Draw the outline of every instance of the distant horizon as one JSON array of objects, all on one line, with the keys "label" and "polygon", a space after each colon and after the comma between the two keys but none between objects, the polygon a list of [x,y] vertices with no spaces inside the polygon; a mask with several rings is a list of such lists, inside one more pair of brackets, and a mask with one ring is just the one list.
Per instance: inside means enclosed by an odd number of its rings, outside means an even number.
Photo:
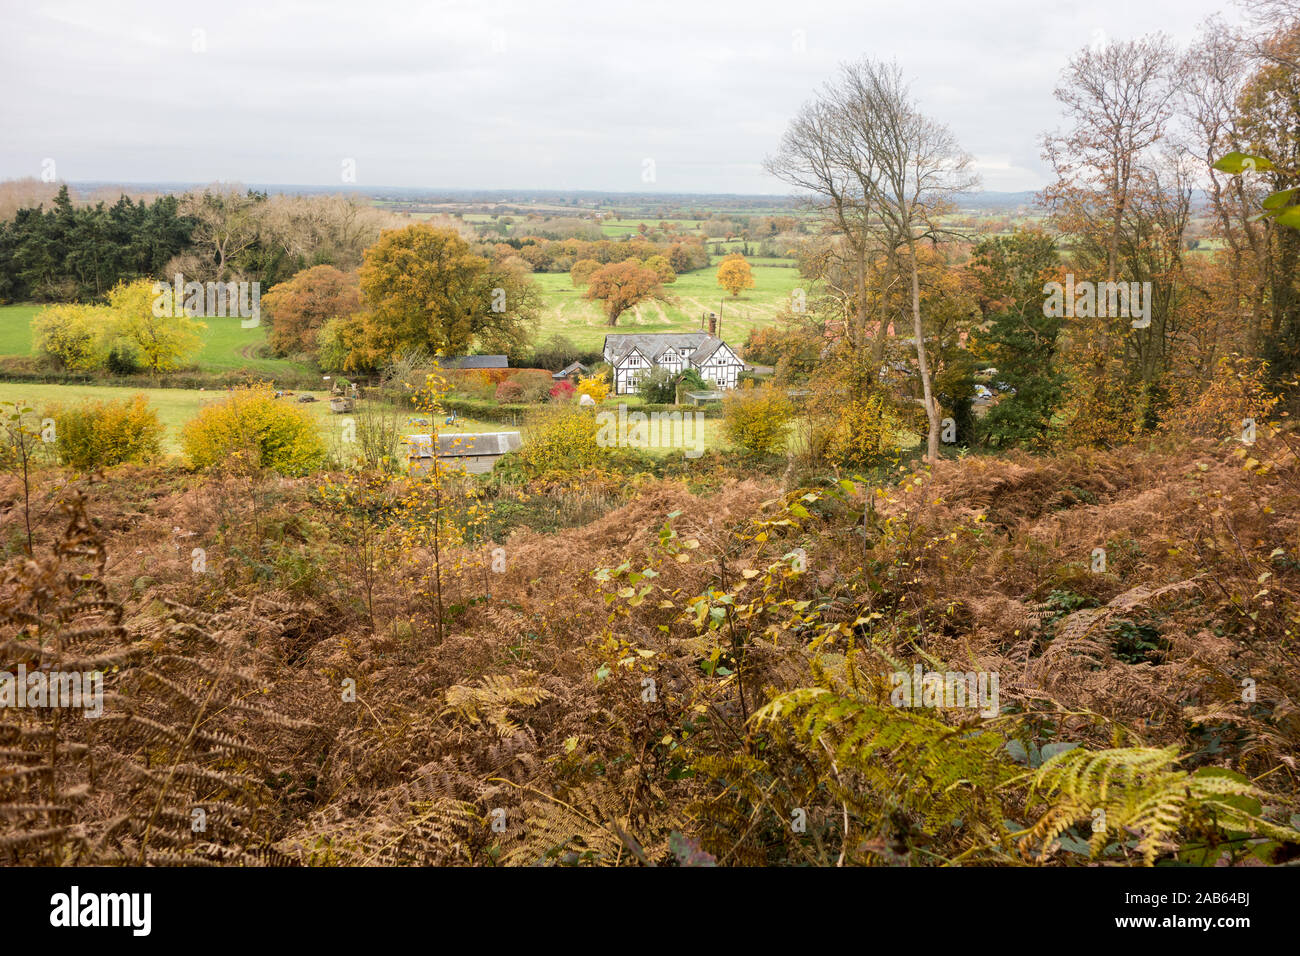
[{"label": "distant horizon", "polygon": [[[126,187],[151,188],[188,188],[220,186],[244,187],[261,191],[308,190],[338,194],[370,194],[392,191],[441,195],[478,194],[517,194],[584,196],[620,196],[667,200],[682,197],[799,200],[799,195],[788,193],[737,192],[685,190],[669,192],[517,186],[489,187],[456,187],[377,184],[373,185],[266,182],[235,180],[138,180],[96,179],[64,180],[60,179],[47,184],[83,188]],[[958,196],[1030,196],[1042,190],[1036,189],[1010,190],[977,189],[961,192]],[[4,181],[16,181],[40,177],[7,177]]]}]

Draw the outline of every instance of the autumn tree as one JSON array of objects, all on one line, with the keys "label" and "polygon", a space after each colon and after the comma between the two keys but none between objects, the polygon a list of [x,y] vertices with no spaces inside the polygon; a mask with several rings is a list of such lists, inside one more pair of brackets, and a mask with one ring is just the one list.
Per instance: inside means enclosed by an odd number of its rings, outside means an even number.
[{"label": "autumn tree", "polygon": [[[1243,154],[1247,148],[1238,105],[1248,78],[1247,59],[1240,36],[1218,20],[1208,22],[1200,39],[1184,55],[1178,69],[1182,79],[1177,104],[1183,122],[1182,145],[1201,161],[1206,177],[1206,191],[1213,217],[1211,234],[1222,242],[1228,266],[1222,301],[1215,303],[1232,325],[1245,318],[1243,347],[1253,355],[1260,339],[1267,305],[1268,269],[1266,226],[1254,220],[1264,193],[1255,177],[1229,174],[1213,165],[1232,152]],[[1216,363],[1211,351],[1203,371],[1208,373]],[[1215,284],[1204,283],[1200,287],[1208,293]]]},{"label": "autumn tree", "polygon": [[[1300,369],[1300,136],[1300,72],[1273,57],[1262,57],[1254,61],[1256,68],[1244,85],[1238,104],[1238,121],[1245,151],[1253,159],[1252,170],[1242,172],[1241,179],[1250,181],[1251,194],[1265,193],[1254,212],[1263,219],[1258,261],[1267,298],[1260,344],[1275,379],[1287,379]],[[1277,50],[1300,48],[1300,24],[1293,24],[1289,33],[1275,36],[1266,49]]]},{"label": "autumn tree", "polygon": [[580,259],[575,262],[570,271],[571,282],[576,289],[589,285],[592,275],[601,267],[601,263],[593,259]]},{"label": "autumn tree", "polygon": [[[329,264],[344,272],[354,271],[360,266],[366,249],[375,243],[385,228],[400,228],[400,220],[394,214],[343,196],[296,196],[279,194],[254,207],[264,256],[268,258],[281,257],[292,263]],[[450,227],[452,220],[444,216],[430,224],[441,227]]]},{"label": "autumn tree", "polygon": [[916,106],[898,67],[865,59],[844,68],[839,85],[837,116],[841,126],[842,150],[860,150],[869,158],[860,164],[864,175],[856,185],[885,235],[885,246],[892,260],[902,259],[900,268],[910,287],[910,315],[924,406],[928,420],[927,457],[932,462],[938,459],[940,410],[934,394],[921,302],[919,245],[923,242],[937,244],[947,236],[937,218],[951,209],[954,195],[977,187],[979,179],[970,172],[970,158],[960,148],[948,128],[924,116]]},{"label": "autumn tree", "polygon": [[361,297],[358,276],[354,273],[345,273],[332,266],[320,265],[299,272],[288,281],[280,283],[262,296],[261,304],[269,322],[268,341],[276,355],[285,356],[296,353],[317,354],[319,329],[330,319],[348,317],[361,309]]},{"label": "autumn tree", "polygon": [[1113,282],[1118,277],[1123,221],[1135,179],[1140,173],[1142,153],[1162,138],[1173,112],[1172,51],[1163,34],[1082,49],[1070,59],[1054,94],[1063,107],[1070,126],[1066,131],[1044,137],[1044,154],[1055,170],[1059,180],[1046,196],[1056,203],[1058,194],[1082,187],[1097,194],[1101,201],[1096,207],[1083,209],[1084,214],[1101,220],[1108,232],[1106,246],[1106,281]]},{"label": "autumn tree", "polygon": [[206,323],[193,319],[177,304],[172,309],[159,308],[154,283],[144,279],[117,285],[109,294],[108,310],[111,327],[111,338],[115,344],[124,343],[138,356],[142,365],[155,375],[182,367],[196,355],[202,344],[201,331],[206,328]]},{"label": "autumn tree", "polygon": [[[1076,271],[1096,263],[1090,280],[1117,283],[1126,264],[1124,255],[1150,223],[1149,212],[1138,205],[1143,190],[1167,193],[1154,201],[1166,204],[1168,190],[1154,179],[1161,161],[1158,146],[1166,135],[1174,110],[1173,52],[1165,36],[1159,35],[1083,48],[1069,60],[1054,95],[1064,108],[1067,129],[1043,137],[1044,155],[1058,177],[1042,195],[1055,227],[1082,240],[1074,258]],[[1134,381],[1124,361],[1125,340],[1136,334],[1125,315],[1088,315],[1074,327],[1073,383],[1070,417],[1085,426],[1114,420],[1116,436],[1127,435],[1133,423],[1120,421],[1132,412]],[[1156,330],[1143,333],[1147,339],[1164,332],[1163,316]],[[1160,371],[1153,366],[1146,379],[1150,383]]]},{"label": "autumn tree", "polygon": [[1143,297],[1140,322],[1131,307],[1091,307],[1086,298],[1069,310],[1062,364],[1067,376],[1060,436],[1070,444],[1106,445],[1125,440],[1156,424],[1168,405],[1169,363],[1178,350],[1182,297],[1186,292],[1184,255],[1196,181],[1203,176],[1185,150],[1176,148],[1172,136],[1180,79],[1173,50],[1163,34],[1082,49],[1069,60],[1055,94],[1068,120],[1065,129],[1043,137],[1044,154],[1057,176],[1041,196],[1054,229],[1071,236],[1069,269],[1078,279],[1110,290],[1136,282]]},{"label": "autumn tree", "polygon": [[649,257],[644,262],[644,266],[656,272],[663,284],[670,284],[676,282],[677,275],[666,256],[657,254]]},{"label": "autumn tree", "polygon": [[682,243],[678,242],[670,246],[668,253],[669,264],[676,274],[680,274],[693,268],[694,264],[691,256]]},{"label": "autumn tree", "polygon": [[736,298],[742,290],[754,287],[755,283],[750,265],[743,255],[734,253],[725,257],[719,267],[717,274],[717,283]]},{"label": "autumn tree", "polygon": [[849,350],[872,346],[874,363],[883,364],[888,316],[878,314],[874,334],[868,331],[874,304],[881,301],[870,294],[872,256],[887,245],[882,224],[869,200],[867,184],[878,175],[873,154],[854,147],[853,126],[844,119],[856,109],[851,100],[851,87],[845,74],[824,84],[817,97],[803,105],[788,125],[777,153],[764,161],[766,170],[798,191],[801,202],[820,220],[825,238],[804,248],[800,271],[811,279],[825,285],[839,306]]},{"label": "autumn tree", "polygon": [[1282,67],[1294,74],[1300,74],[1300,0],[1249,0],[1241,5],[1246,8],[1247,18],[1254,30],[1247,38],[1248,50],[1254,59]]},{"label": "autumn tree", "polygon": [[[940,412],[934,393],[923,318],[918,246],[923,242],[938,243],[948,237],[938,218],[951,208],[953,195],[975,187],[978,181],[970,172],[970,161],[947,128],[925,117],[917,108],[897,67],[865,59],[845,66],[792,121],[777,156],[767,162],[771,172],[810,195],[837,241],[826,246],[827,260],[837,265],[819,270],[821,276],[836,271],[844,275],[839,298],[844,304],[848,367],[857,371],[863,388],[873,387],[883,356],[883,335],[890,321],[887,293],[899,285],[910,291],[908,312],[928,427],[927,454],[932,461],[938,456]],[[874,370],[852,353],[866,344],[869,309],[872,300],[881,307],[873,349]],[[869,299],[867,288],[874,258],[883,254],[882,287]]]},{"label": "autumn tree", "polygon": [[195,248],[192,252],[182,255],[168,267],[168,274],[179,270],[191,281],[226,281],[231,277],[234,260],[258,241],[261,231],[258,208],[267,198],[250,190],[242,192],[232,186],[208,187],[201,193],[186,194],[181,203],[181,213],[195,222],[191,238]]},{"label": "autumn tree", "polygon": [[666,296],[659,274],[634,259],[604,266],[593,273],[585,298],[602,301],[608,326],[615,327],[621,314],[647,300],[664,300]]},{"label": "autumn tree", "polygon": [[523,350],[535,329],[541,302],[530,276],[476,255],[458,232],[417,223],[398,230],[387,231],[366,253],[360,272],[360,287],[365,311],[345,323],[353,327],[338,337],[353,344],[346,365],[353,370],[381,368],[403,351],[421,347],[430,353],[462,354],[476,348],[509,352]]}]

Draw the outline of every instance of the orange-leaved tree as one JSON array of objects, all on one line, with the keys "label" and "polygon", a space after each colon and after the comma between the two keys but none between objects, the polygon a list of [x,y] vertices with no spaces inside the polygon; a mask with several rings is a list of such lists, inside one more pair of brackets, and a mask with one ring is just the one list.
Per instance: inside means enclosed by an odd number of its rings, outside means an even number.
[{"label": "orange-leaved tree", "polygon": [[268,342],[275,355],[284,356],[296,353],[318,354],[318,331],[328,320],[347,317],[361,310],[361,297],[358,278],[355,273],[346,273],[330,265],[319,265],[299,271],[291,278],[274,286],[261,300],[269,321]]},{"label": "orange-leaved tree", "polygon": [[718,283],[735,297],[744,289],[754,287],[755,283],[750,265],[743,255],[736,253],[724,257],[718,270],[717,277]]},{"label": "orange-leaved tree", "polygon": [[602,301],[609,326],[616,326],[619,316],[629,309],[646,300],[664,300],[665,295],[659,274],[631,258],[621,263],[607,265],[593,272],[585,298]]}]

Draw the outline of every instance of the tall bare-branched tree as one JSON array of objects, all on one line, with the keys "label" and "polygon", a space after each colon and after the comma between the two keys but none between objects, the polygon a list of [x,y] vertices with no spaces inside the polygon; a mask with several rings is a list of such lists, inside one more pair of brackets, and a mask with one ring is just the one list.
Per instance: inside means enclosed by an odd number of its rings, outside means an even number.
[{"label": "tall bare-branched tree", "polygon": [[[862,254],[858,321],[865,328],[867,254],[873,246],[882,248],[911,286],[911,314],[922,392],[928,420],[927,457],[937,461],[940,420],[925,343],[917,246],[924,241],[937,242],[946,235],[937,218],[952,207],[953,195],[979,185],[969,160],[947,128],[923,115],[915,102],[897,65],[864,59],[847,65],[793,121],[776,159],[767,166],[777,176],[818,198],[834,226],[845,231],[847,245]],[[882,340],[887,317],[882,316],[877,340]]]},{"label": "tall bare-branched tree", "polygon": [[1110,233],[1107,248],[1107,282],[1117,280],[1123,223],[1144,152],[1162,139],[1173,112],[1172,68],[1175,56],[1166,38],[1158,35],[1083,49],[1070,60],[1054,95],[1064,108],[1070,129],[1044,137],[1044,157],[1052,164],[1059,181],[1048,193],[1049,202],[1073,186],[1097,192],[1102,197],[1101,214]]}]

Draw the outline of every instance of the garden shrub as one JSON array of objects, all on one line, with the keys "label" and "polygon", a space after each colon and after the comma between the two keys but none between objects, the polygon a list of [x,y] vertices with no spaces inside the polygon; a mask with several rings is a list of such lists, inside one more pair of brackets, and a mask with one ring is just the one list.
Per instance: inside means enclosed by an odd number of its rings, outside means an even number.
[{"label": "garden shrub", "polygon": [[527,403],[545,402],[550,396],[550,391],[554,382],[550,373],[539,369],[522,369],[511,380],[519,385],[521,400]]},{"label": "garden shrub", "polygon": [[603,401],[610,391],[610,385],[603,375],[594,375],[589,377],[581,377],[576,390],[579,394],[587,394],[598,404]]},{"label": "garden shrub", "polygon": [[550,406],[534,411],[528,418],[528,436],[517,456],[518,463],[525,472],[533,475],[549,472],[579,469],[596,464],[605,456],[605,449],[601,448],[597,440],[597,424],[593,413],[575,406]]},{"label": "garden shrub", "polygon": [[206,406],[182,431],[182,445],[195,469],[211,469],[229,464],[238,467],[266,468],[286,475],[299,476],[309,473],[324,461],[325,449],[315,423],[308,413],[291,404],[276,400],[272,391],[262,387],[236,389],[223,401]]},{"label": "garden shrub", "polygon": [[731,392],[724,399],[724,430],[731,441],[745,451],[756,454],[769,454],[781,451],[784,446],[786,427],[793,414],[793,406],[783,392],[769,386],[756,388],[748,384]]},{"label": "garden shrub", "polygon": [[899,434],[905,430],[905,425],[884,397],[877,393],[845,402],[830,415],[818,417],[813,426],[810,455],[839,467],[870,466],[882,464],[897,452]]},{"label": "garden shrub", "polygon": [[514,403],[522,401],[524,389],[521,383],[513,379],[508,379],[499,383],[495,390],[495,398],[498,403]]},{"label": "garden shrub", "polygon": [[648,375],[641,379],[638,385],[638,391],[647,403],[660,404],[670,404],[675,402],[677,374],[667,369],[661,368],[656,368]]},{"label": "garden shrub", "polygon": [[88,401],[69,407],[58,405],[50,407],[46,414],[55,421],[55,451],[61,463],[79,470],[90,470],[130,462],[145,464],[155,461],[161,455],[163,426],[145,396],[137,394],[128,399],[119,401]]},{"label": "garden shrub", "polygon": [[138,357],[128,346],[118,345],[110,350],[105,361],[105,367],[108,373],[115,376],[127,376],[134,375],[141,371]]},{"label": "garden shrub", "polygon": [[695,368],[687,368],[678,376],[674,397],[677,404],[683,404],[687,402],[686,393],[693,391],[708,391],[713,387],[703,379]]}]

